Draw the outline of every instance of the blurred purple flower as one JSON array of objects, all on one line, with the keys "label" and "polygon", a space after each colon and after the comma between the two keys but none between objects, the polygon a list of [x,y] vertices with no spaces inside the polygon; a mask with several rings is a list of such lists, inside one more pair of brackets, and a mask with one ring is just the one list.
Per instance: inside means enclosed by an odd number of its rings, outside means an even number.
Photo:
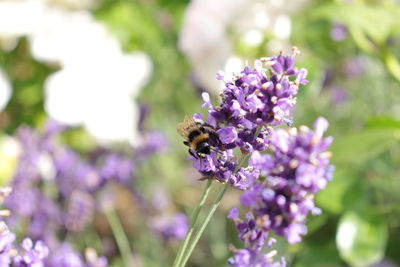
[{"label": "blurred purple flower", "polygon": [[333,41],[340,42],[345,40],[348,36],[348,31],[346,26],[342,24],[338,23],[333,23],[332,28],[330,32],[330,35]]},{"label": "blurred purple flower", "polygon": [[158,153],[162,153],[168,150],[168,141],[166,137],[163,133],[156,131],[149,131],[151,132],[144,133],[142,136],[142,141],[138,148],[137,147],[136,158],[138,161],[142,161],[146,159],[151,155],[157,154]]},{"label": "blurred purple flower", "polygon": [[173,216],[167,215],[161,216],[163,217],[158,217],[154,218],[151,225],[153,230],[160,236],[163,240],[168,241],[172,239],[177,239],[181,240],[185,237],[188,227],[188,221],[186,216],[182,213],[178,213]]},{"label": "blurred purple flower", "polygon": [[332,104],[336,106],[341,104],[347,101],[348,99],[348,94],[346,90],[340,87],[334,86],[330,89],[330,91]]},{"label": "blurred purple flower", "polygon": [[[21,147],[19,162],[11,184],[14,190],[6,202],[6,206],[14,212],[8,221],[17,227],[22,221],[30,221],[25,230],[35,239],[44,240],[49,248],[51,256],[46,266],[81,266],[94,267],[107,266],[107,261],[103,256],[86,264],[81,260],[81,256],[73,251],[67,244],[60,244],[60,238],[70,231],[77,232],[83,231],[92,220],[94,214],[99,205],[94,198],[111,182],[127,185],[134,177],[135,167],[140,157],[146,153],[146,157],[165,149],[166,141],[158,132],[143,133],[144,138],[140,148],[136,151],[130,150],[122,154],[100,148],[86,158],[59,141],[58,137],[66,128],[50,120],[42,132],[26,127],[21,127],[17,134]],[[34,262],[32,251],[16,259],[20,265],[29,261]],[[178,237],[182,235],[178,228],[173,234]],[[35,251],[36,247],[30,250]]]},{"label": "blurred purple flower", "polygon": [[85,267],[85,265],[81,256],[76,252],[73,249],[68,243],[64,243],[60,245],[60,247],[52,252],[47,262],[46,266],[51,267]]},{"label": "blurred purple flower", "polygon": [[43,261],[49,254],[49,250],[47,246],[41,241],[37,241],[35,245],[33,245],[33,241],[29,238],[25,238],[22,243],[21,245],[24,250],[24,251],[23,255],[19,255],[15,256],[14,261],[14,266],[17,267],[41,267],[45,266],[44,262]]},{"label": "blurred purple flower", "polygon": [[134,170],[134,163],[132,160],[125,158],[120,155],[116,154],[109,154],[105,156],[104,162],[100,168],[99,173],[101,178],[105,181],[114,180],[123,184],[127,184],[133,176]]},{"label": "blurred purple flower", "polygon": [[12,233],[6,230],[2,230],[0,234],[0,266],[9,266],[12,260],[9,252],[12,247],[12,243],[13,243],[15,239],[15,235]]},{"label": "blurred purple flower", "polygon": [[349,58],[345,60],[342,67],[343,71],[343,73],[347,78],[351,78],[359,76],[363,74],[366,70],[366,59],[360,56],[354,56],[356,57]]},{"label": "blurred purple flower", "polygon": [[[8,227],[4,221],[0,221],[0,266],[11,266],[11,263],[14,262],[12,266],[19,267],[40,267],[44,266],[43,260],[48,256],[49,252],[48,248],[43,241],[38,240],[33,248],[33,241],[29,238],[25,238],[21,244],[22,250],[16,250],[12,243],[13,243],[15,239],[15,234],[9,231]],[[12,191],[11,187],[4,187],[0,189],[0,204],[2,204]],[[0,217],[9,216],[11,212],[8,210],[0,210]]]},{"label": "blurred purple flower", "polygon": [[64,216],[64,223],[67,230],[78,232],[83,230],[87,224],[91,222],[93,214],[95,207],[95,201],[92,195],[82,191],[75,190],[70,197],[68,203],[67,210]]}]

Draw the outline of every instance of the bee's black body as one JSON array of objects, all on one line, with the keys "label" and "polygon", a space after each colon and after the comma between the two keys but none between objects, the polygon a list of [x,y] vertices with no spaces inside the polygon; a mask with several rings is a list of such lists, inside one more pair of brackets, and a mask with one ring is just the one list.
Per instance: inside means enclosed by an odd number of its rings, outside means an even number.
[{"label": "bee's black body", "polygon": [[214,146],[218,139],[218,136],[216,135],[214,127],[206,123],[202,122],[196,122],[192,117],[186,116],[184,122],[179,124],[177,128],[179,134],[180,134],[187,139],[183,143],[189,147],[189,152],[193,157],[198,158],[203,158],[211,152],[211,145]]}]

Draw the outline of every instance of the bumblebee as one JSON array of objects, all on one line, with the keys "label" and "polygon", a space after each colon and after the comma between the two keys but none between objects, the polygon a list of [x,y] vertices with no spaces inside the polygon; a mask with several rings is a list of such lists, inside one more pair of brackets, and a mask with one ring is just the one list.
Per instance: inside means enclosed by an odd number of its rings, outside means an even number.
[{"label": "bumblebee", "polygon": [[206,154],[210,154],[211,148],[210,142],[218,135],[216,135],[214,127],[206,123],[202,122],[197,122],[190,116],[186,116],[183,122],[178,124],[177,128],[177,132],[186,139],[183,143],[190,148],[188,151],[193,157],[198,158],[204,158]]}]

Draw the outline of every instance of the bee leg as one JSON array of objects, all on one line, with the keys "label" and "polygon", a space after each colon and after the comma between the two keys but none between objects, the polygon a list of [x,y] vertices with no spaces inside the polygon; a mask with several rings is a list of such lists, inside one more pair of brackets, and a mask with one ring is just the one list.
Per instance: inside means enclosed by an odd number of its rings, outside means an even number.
[{"label": "bee leg", "polygon": [[201,181],[213,179],[212,178],[211,176],[204,176],[200,178],[197,180]]},{"label": "bee leg", "polygon": [[183,144],[187,146],[189,146],[189,142],[185,141],[183,141]]},{"label": "bee leg", "polygon": [[197,154],[196,156],[195,153],[194,154],[190,148],[188,151],[190,155],[197,159],[198,159],[198,158]]},{"label": "bee leg", "polygon": [[219,143],[221,143],[218,135],[214,132],[208,132],[210,139],[212,145],[217,146],[221,144]]},{"label": "bee leg", "polygon": [[219,136],[214,132],[209,132],[209,136],[212,138],[214,138],[218,140]]},{"label": "bee leg", "polygon": [[218,154],[222,155],[222,151],[220,151],[220,150],[213,147],[210,148],[210,149]]}]

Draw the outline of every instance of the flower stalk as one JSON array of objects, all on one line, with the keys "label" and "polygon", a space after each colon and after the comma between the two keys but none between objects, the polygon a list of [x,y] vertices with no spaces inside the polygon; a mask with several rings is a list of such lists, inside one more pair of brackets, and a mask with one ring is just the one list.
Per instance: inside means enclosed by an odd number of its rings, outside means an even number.
[{"label": "flower stalk", "polygon": [[207,216],[201,225],[199,230],[198,231],[195,235],[187,251],[183,257],[183,259],[179,267],[181,267],[185,266],[185,265],[193,251],[199,240],[205,229],[219,205],[229,186],[229,184],[226,184],[221,190],[218,195],[211,207],[209,212],[208,212]]},{"label": "flower stalk", "polygon": [[[205,219],[201,225],[198,231],[194,237],[186,253],[185,252],[187,246],[190,238],[193,233],[194,229],[195,222],[192,222],[191,226],[187,235],[185,239],[184,245],[182,247],[181,255],[178,254],[176,262],[177,264],[173,266],[181,267],[185,266],[185,265],[188,260],[205,229],[219,205],[229,186],[228,182],[219,193],[217,197],[211,207]],[[249,157],[249,155],[245,155],[245,156],[241,158],[234,172],[235,173],[243,166]],[[201,201],[199,205],[195,210],[196,220],[201,209],[204,204],[205,198],[203,202]],[[209,192],[209,185],[213,180],[209,179],[205,191],[208,189]],[[258,134],[262,127],[258,127],[257,132]],[[204,192],[203,195],[204,197]]]},{"label": "flower stalk", "polygon": [[202,194],[199,204],[194,211],[191,219],[191,223],[187,233],[181,247],[180,248],[174,262],[173,267],[178,267],[181,262],[189,242],[194,231],[194,228],[200,212],[204,205],[209,193],[211,188],[212,180],[210,179],[209,178]]},{"label": "flower stalk", "polygon": [[131,265],[131,249],[126,235],[124,232],[122,224],[115,210],[111,208],[107,209],[106,208],[105,214],[109,222],[119,250],[125,267],[130,267]]}]

